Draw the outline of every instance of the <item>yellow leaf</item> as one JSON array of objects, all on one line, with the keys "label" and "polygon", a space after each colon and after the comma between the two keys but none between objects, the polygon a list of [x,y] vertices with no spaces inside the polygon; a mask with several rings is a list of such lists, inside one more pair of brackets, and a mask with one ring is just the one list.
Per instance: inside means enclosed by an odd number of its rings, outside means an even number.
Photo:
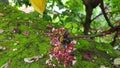
[{"label": "yellow leaf", "polygon": [[43,15],[44,9],[45,11],[46,4],[46,0],[30,0],[30,2],[34,9],[42,15]]}]

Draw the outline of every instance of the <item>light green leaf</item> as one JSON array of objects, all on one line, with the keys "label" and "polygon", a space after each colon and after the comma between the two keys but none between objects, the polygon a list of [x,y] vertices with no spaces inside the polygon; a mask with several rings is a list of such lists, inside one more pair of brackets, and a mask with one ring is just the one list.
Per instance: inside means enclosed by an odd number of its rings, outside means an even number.
[{"label": "light green leaf", "polygon": [[72,31],[72,33],[77,33],[77,29],[75,28],[73,28]]},{"label": "light green leaf", "polygon": [[71,26],[71,23],[67,23],[65,26],[65,28],[71,28],[72,24]]},{"label": "light green leaf", "polygon": [[71,24],[73,25],[73,27],[77,28],[79,26],[75,23]]}]

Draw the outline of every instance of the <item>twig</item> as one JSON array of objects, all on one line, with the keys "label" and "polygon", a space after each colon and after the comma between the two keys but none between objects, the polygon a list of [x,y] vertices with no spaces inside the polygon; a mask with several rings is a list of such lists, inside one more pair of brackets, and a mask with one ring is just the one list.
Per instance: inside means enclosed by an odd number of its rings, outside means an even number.
[{"label": "twig", "polygon": [[100,7],[105,18],[108,24],[112,29],[113,27],[113,26],[108,18],[106,13],[105,10],[103,0],[102,0],[100,6]]},{"label": "twig", "polygon": [[111,44],[114,46],[118,38],[118,33],[120,32],[116,31],[115,35]]},{"label": "twig", "polygon": [[117,31],[120,31],[120,26],[116,26],[113,28],[111,28],[107,30],[97,34],[93,35],[85,35],[77,36],[69,37],[70,39],[77,38],[93,38],[98,37],[105,36],[109,34],[111,34]]},{"label": "twig", "polygon": [[[90,21],[92,22],[93,21],[102,15],[104,14],[102,13],[99,14]],[[109,13],[120,12],[120,10],[114,10],[116,11],[111,11],[105,13],[107,14]]]},{"label": "twig", "polygon": [[103,14],[104,13],[101,13],[99,14],[90,21],[92,22],[93,21]]}]

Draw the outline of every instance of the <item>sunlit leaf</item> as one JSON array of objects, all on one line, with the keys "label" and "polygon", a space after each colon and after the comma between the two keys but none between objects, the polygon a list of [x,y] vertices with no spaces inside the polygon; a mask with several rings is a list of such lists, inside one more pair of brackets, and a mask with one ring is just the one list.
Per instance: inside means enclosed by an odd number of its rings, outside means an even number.
[{"label": "sunlit leaf", "polygon": [[71,28],[72,24],[71,26],[71,23],[68,23],[64,26],[67,28]]},{"label": "sunlit leaf", "polygon": [[46,1],[44,0],[30,0],[31,3],[35,10],[41,14],[42,16],[45,9],[46,5]]},{"label": "sunlit leaf", "polygon": [[72,31],[72,33],[77,33],[77,29],[75,28],[73,28]]}]

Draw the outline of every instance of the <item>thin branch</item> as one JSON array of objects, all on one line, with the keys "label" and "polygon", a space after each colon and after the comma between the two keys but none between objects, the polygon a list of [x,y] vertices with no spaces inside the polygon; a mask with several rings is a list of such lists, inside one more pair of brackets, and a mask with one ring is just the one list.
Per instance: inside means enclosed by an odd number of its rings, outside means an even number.
[{"label": "thin branch", "polygon": [[[92,22],[93,21],[102,15],[104,14],[102,13],[99,14],[90,21]],[[106,14],[111,13],[120,12],[120,10],[114,10],[116,11],[112,11],[106,12]]]},{"label": "thin branch", "polygon": [[97,34],[93,35],[83,35],[77,36],[69,37],[70,39],[77,38],[92,38],[104,36],[111,34],[117,31],[120,31],[120,26],[116,26],[113,28],[111,28],[107,30]]},{"label": "thin branch", "polygon": [[103,14],[104,13],[101,13],[99,14],[90,21],[92,22],[93,21]]},{"label": "thin branch", "polygon": [[114,46],[118,38],[118,30],[117,32],[116,30],[115,35],[111,44]]},{"label": "thin branch", "polygon": [[[100,16],[104,14],[102,12],[99,14],[91,20],[91,22],[98,18]],[[106,9],[107,9],[107,7],[103,8]],[[106,14],[108,13],[107,11]]]},{"label": "thin branch", "polygon": [[105,18],[108,24],[112,29],[113,27],[113,26],[108,18],[106,13],[105,10],[103,0],[102,0],[100,6],[100,7]]}]

